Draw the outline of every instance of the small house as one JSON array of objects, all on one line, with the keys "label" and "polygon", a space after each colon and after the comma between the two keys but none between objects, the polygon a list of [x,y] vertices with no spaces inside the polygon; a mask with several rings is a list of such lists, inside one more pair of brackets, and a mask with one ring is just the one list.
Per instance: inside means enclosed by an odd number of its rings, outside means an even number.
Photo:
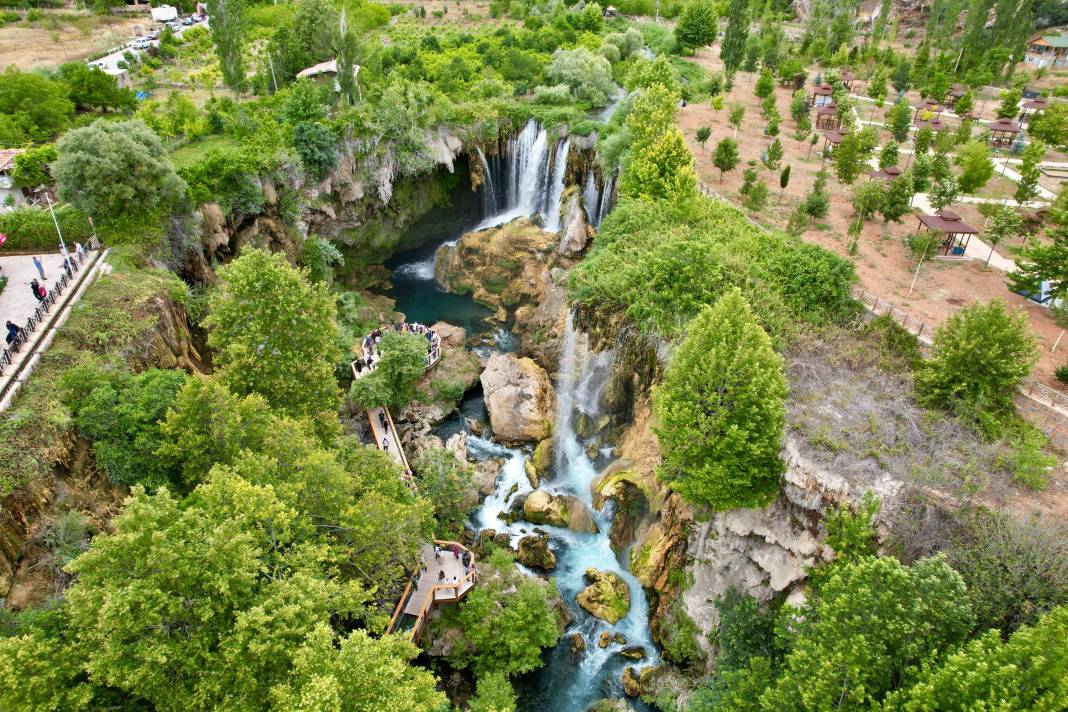
[{"label": "small house", "polygon": [[1002,118],[988,124],[988,129],[990,133],[990,144],[996,146],[1010,146],[1013,142],[1016,136],[1021,130],[1021,126],[1010,118]]},{"label": "small house", "polygon": [[978,229],[963,222],[958,214],[948,209],[943,209],[935,215],[918,215],[919,226],[916,234],[925,231],[939,235],[939,251],[946,256],[963,257],[971,236],[979,233]]},{"label": "small house", "polygon": [[823,151],[825,155],[829,155],[836,146],[840,145],[845,136],[848,135],[848,131],[836,130],[824,131],[825,143],[824,141]]},{"label": "small house", "polygon": [[1056,35],[1037,35],[1028,40],[1025,53],[1024,62],[1037,68],[1043,67],[1054,68],[1068,68],[1068,36]]},{"label": "small house", "polygon": [[967,89],[963,84],[955,83],[951,85],[945,104],[949,107],[955,110],[957,102],[967,93]]},{"label": "small house", "polygon": [[[297,73],[297,79],[304,78],[314,79],[322,77],[332,79],[335,92],[341,92],[340,84],[337,81],[337,61],[335,59],[320,63],[304,69]],[[360,67],[359,65],[353,65],[352,75],[357,78]]]}]

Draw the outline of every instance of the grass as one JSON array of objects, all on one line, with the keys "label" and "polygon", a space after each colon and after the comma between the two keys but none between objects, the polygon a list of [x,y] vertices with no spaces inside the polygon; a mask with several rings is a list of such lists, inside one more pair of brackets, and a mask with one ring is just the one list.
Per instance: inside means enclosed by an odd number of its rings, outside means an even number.
[{"label": "grass", "polygon": [[228,136],[208,136],[186,144],[174,150],[171,155],[175,168],[178,169],[192,165],[204,158],[212,149],[223,150],[230,148],[240,148],[240,142]]}]

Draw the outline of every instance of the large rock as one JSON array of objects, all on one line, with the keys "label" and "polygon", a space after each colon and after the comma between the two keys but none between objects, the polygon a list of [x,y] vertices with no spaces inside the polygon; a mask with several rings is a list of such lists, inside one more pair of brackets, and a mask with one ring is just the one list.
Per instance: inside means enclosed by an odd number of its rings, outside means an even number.
[{"label": "large rock", "polygon": [[617,623],[621,619],[630,611],[630,594],[626,583],[617,573],[589,568],[584,572],[588,586],[577,595],[576,599],[578,604],[592,615],[613,624]]},{"label": "large rock", "polygon": [[597,529],[592,513],[584,503],[576,497],[568,495],[557,495],[541,490],[536,490],[526,497],[522,506],[523,519],[533,524],[542,524],[568,528],[579,533],[595,533]]},{"label": "large rock", "polygon": [[521,358],[511,354],[493,354],[480,378],[483,389],[485,402],[493,432],[498,439],[515,442],[520,441],[536,442],[544,439],[550,435],[556,408],[556,398],[548,374],[530,358]]},{"label": "large rock", "polygon": [[562,197],[562,206],[561,210],[562,226],[557,250],[562,255],[570,257],[577,256],[585,249],[592,234],[592,229],[587,225],[585,209],[583,209],[581,194],[577,186],[572,186],[567,189]]},{"label": "large rock", "polygon": [[523,537],[519,540],[517,560],[528,567],[548,571],[554,569],[556,565],[556,557],[553,551],[548,546],[548,536],[537,534]]},{"label": "large rock", "polygon": [[495,492],[496,482],[504,461],[495,458],[483,461],[479,463],[475,466],[475,481],[480,495],[487,497]]}]

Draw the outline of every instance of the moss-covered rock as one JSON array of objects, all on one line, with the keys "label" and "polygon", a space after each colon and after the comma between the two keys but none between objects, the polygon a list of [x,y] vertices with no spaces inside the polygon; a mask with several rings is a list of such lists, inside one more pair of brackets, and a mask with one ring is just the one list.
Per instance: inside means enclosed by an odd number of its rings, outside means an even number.
[{"label": "moss-covered rock", "polygon": [[518,544],[517,560],[526,566],[545,571],[553,570],[556,566],[556,557],[554,553],[549,547],[549,541],[546,535],[537,534],[522,537]]},{"label": "moss-covered rock", "polygon": [[630,608],[630,594],[626,583],[617,573],[590,568],[585,571],[587,587],[577,595],[576,600],[579,605],[593,616],[614,624],[626,616]]}]

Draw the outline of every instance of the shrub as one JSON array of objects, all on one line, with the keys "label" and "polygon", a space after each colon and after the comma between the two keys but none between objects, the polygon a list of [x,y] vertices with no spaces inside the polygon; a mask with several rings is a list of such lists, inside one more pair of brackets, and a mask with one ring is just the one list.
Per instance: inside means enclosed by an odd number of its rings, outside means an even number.
[{"label": "shrub", "polygon": [[562,83],[552,86],[539,86],[534,89],[534,101],[539,104],[558,105],[569,105],[572,101],[571,91],[567,84]]},{"label": "shrub", "polygon": [[375,370],[352,383],[349,396],[358,404],[365,407],[383,406],[393,408],[402,408],[415,396],[415,384],[424,372],[427,347],[426,339],[415,334],[387,332],[381,338],[378,348],[379,356]]},{"label": "shrub", "polygon": [[952,315],[935,333],[931,357],[917,373],[916,389],[925,401],[934,405],[955,407],[958,403],[1004,411],[1011,411],[1013,394],[1021,379],[1029,373],[1037,358],[1037,347],[1025,313],[1009,311],[1003,301],[994,300],[985,304],[977,303],[964,307]]},{"label": "shrub", "polygon": [[1062,383],[1068,384],[1068,364],[1066,364],[1056,368],[1054,374],[1055,378]]},{"label": "shrub", "polygon": [[311,176],[317,179],[321,178],[331,171],[336,163],[335,142],[334,137],[327,127],[319,123],[303,122],[295,126],[293,132],[293,144],[305,168]]},{"label": "shrub", "polygon": [[576,99],[598,107],[606,104],[615,87],[612,77],[610,63],[602,56],[593,54],[590,50],[581,47],[572,50],[558,49],[554,52],[552,61],[546,68],[546,75],[549,80],[567,85]]},{"label": "shrub", "polygon": [[815,324],[824,324],[838,322],[856,314],[859,306],[852,294],[852,288],[858,279],[852,262],[818,246],[806,243],[798,243],[793,250],[779,252],[771,268],[787,303],[798,314],[803,314],[808,321]]}]

